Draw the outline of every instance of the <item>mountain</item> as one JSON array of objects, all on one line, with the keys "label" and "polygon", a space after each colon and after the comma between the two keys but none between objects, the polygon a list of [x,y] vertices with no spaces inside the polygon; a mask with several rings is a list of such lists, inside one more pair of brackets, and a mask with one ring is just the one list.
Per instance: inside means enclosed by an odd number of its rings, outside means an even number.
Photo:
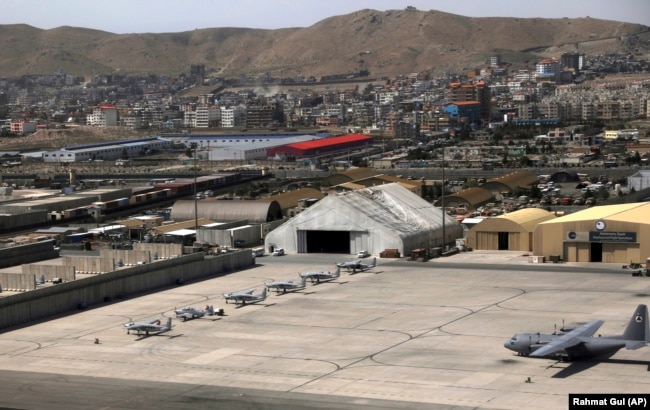
[{"label": "mountain", "polygon": [[374,75],[391,75],[425,70],[454,71],[483,66],[495,54],[501,55],[503,60],[518,65],[533,65],[542,57],[559,57],[562,52],[580,51],[588,55],[617,53],[634,54],[640,59],[650,56],[650,28],[643,25],[588,18],[569,19],[515,18],[472,18],[433,10],[427,11],[408,9],[381,11],[367,9],[323,20],[310,27],[271,30],[240,28],[214,28],[175,33],[116,34],[96,30],[66,26],[48,30],[44,30],[25,25],[0,25],[0,76],[17,76],[27,74],[51,74],[61,68],[67,73],[77,75],[107,74],[116,72],[170,74],[188,73],[190,64],[204,64],[207,73],[223,76],[254,75],[268,72],[275,77],[314,76],[348,73],[364,68]]}]

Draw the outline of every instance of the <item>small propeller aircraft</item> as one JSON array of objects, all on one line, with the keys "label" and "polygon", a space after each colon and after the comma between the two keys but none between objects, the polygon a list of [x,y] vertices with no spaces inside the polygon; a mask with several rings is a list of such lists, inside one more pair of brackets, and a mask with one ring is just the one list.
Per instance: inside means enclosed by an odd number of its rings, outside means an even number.
[{"label": "small propeller aircraft", "polygon": [[259,302],[265,300],[267,295],[267,289],[266,286],[260,294],[254,294],[255,289],[249,289],[245,291],[238,292],[224,293],[223,296],[227,304],[229,300],[230,301],[234,301],[236,305],[239,303],[244,305],[248,302],[253,303]]},{"label": "small propeller aircraft", "polygon": [[600,320],[594,320],[576,328],[551,334],[529,333],[517,333],[508,341],[504,342],[504,347],[515,352],[521,356],[556,358],[567,361],[593,357],[612,355],[622,348],[633,350],[646,346],[650,341],[650,329],[647,317],[648,310],[646,305],[638,305],[622,335],[597,337],[593,336],[604,322]]},{"label": "small propeller aircraft", "polygon": [[209,305],[203,310],[190,307],[174,310],[177,319],[181,319],[183,321],[190,319],[199,318],[205,316],[212,316],[216,314],[222,317],[224,313],[223,309],[219,309],[215,312],[214,306]]},{"label": "small propeller aircraft", "polygon": [[131,331],[135,331],[138,335],[144,332],[147,336],[151,333],[160,333],[168,331],[172,328],[172,318],[168,318],[166,325],[161,325],[160,319],[153,319],[149,321],[136,322],[132,322],[126,323],[122,326],[127,330],[127,334],[130,334]]},{"label": "small propeller aircraft", "polygon": [[281,292],[285,293],[288,291],[293,291],[303,289],[306,287],[306,283],[307,277],[302,277],[300,283],[294,283],[293,279],[266,282],[265,285],[267,289],[275,289],[277,294]]},{"label": "small propeller aircraft", "polygon": [[325,270],[310,272],[300,273],[300,277],[304,279],[309,279],[313,283],[319,284],[322,281],[328,281],[340,277],[340,267],[337,267],[337,270],[333,273],[328,272],[330,271],[325,272]]},{"label": "small propeller aircraft", "polygon": [[348,272],[356,273],[356,271],[363,271],[374,268],[376,265],[376,258],[374,258],[372,263],[364,263],[361,259],[357,259],[350,261],[337,263],[336,266],[340,268],[346,268]]}]

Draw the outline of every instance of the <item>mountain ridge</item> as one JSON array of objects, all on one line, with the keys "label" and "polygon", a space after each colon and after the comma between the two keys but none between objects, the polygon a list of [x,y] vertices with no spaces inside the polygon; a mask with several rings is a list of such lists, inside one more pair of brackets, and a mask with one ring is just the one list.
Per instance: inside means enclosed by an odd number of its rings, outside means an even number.
[{"label": "mountain ridge", "polygon": [[328,17],[308,27],[265,29],[227,27],[199,29],[175,33],[144,33],[116,34],[95,29],[65,26],[44,30],[24,24],[0,25],[0,41],[7,46],[0,48],[0,75],[5,77],[32,74],[52,74],[59,68],[72,75],[89,75],[119,73],[143,73],[175,75],[188,72],[190,64],[203,64],[208,75],[229,76],[271,74],[275,77],[319,76],[369,70],[373,76],[402,74],[426,70],[437,72],[454,71],[484,66],[492,55],[499,54],[506,61],[520,66],[533,65],[540,58],[553,56],[559,57],[562,52],[580,51],[586,54],[636,54],[646,59],[650,54],[650,28],[644,25],[588,18],[562,19],[494,17],[467,17],[433,10],[425,11],[408,9],[381,11],[366,9],[344,15]]}]

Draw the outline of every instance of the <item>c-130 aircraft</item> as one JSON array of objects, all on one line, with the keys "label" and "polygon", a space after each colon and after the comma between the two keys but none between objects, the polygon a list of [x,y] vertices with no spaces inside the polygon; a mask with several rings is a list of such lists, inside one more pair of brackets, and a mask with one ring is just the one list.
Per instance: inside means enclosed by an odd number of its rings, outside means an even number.
[{"label": "c-130 aircraft", "polygon": [[610,356],[622,348],[633,350],[646,346],[650,341],[650,328],[648,320],[648,307],[642,304],[637,306],[623,334],[613,336],[597,337],[593,336],[605,321],[599,320],[594,320],[574,329],[551,334],[531,333],[517,333],[509,340],[504,343],[504,347],[515,352],[521,356],[553,358],[569,361],[602,356]]}]

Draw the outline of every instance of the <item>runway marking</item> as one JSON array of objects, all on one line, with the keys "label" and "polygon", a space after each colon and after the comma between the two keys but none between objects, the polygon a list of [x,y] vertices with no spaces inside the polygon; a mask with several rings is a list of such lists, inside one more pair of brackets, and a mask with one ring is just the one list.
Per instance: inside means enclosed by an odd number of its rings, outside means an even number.
[{"label": "runway marking", "polygon": [[183,362],[185,364],[207,364],[212,363],[226,357],[239,353],[242,349],[222,348],[188,359]]}]

